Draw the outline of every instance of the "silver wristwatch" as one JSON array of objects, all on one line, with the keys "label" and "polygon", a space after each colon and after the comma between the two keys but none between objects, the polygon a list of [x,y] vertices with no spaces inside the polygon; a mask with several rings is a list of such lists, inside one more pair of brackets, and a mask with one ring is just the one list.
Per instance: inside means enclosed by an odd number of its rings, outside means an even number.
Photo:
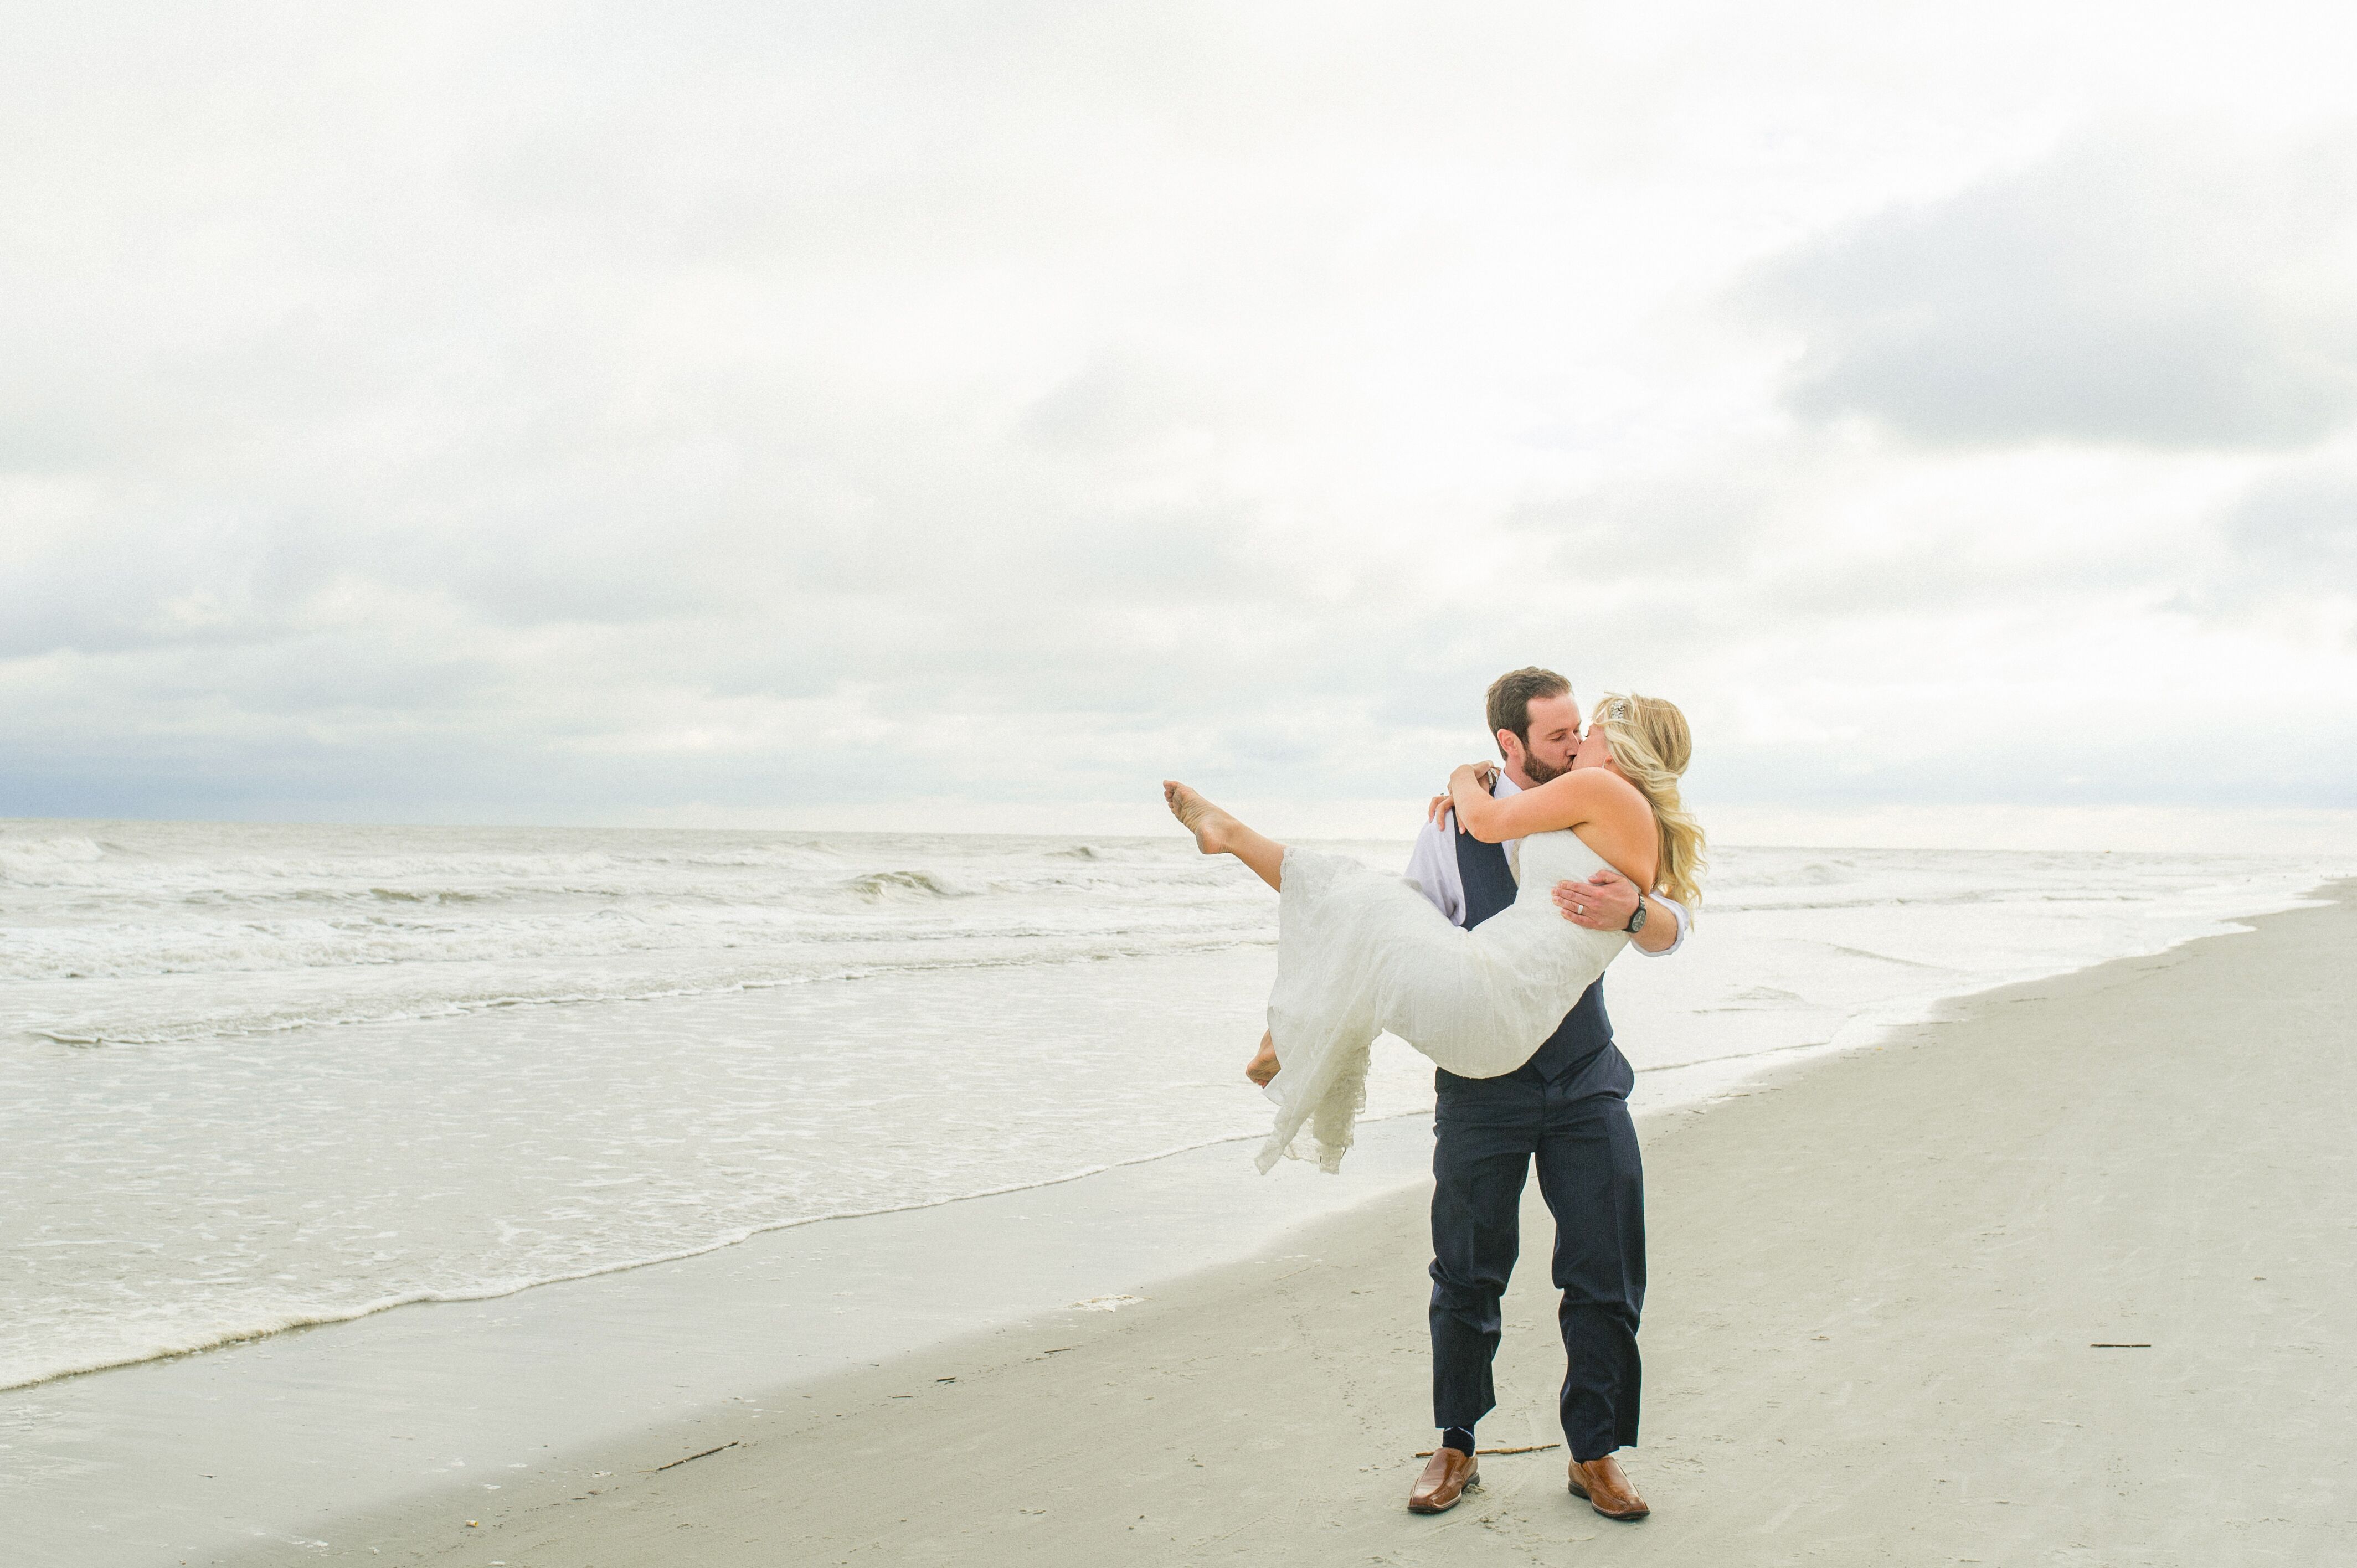
[{"label": "silver wristwatch", "polygon": [[1641,896],[1623,931],[1633,935],[1642,930],[1648,917],[1648,907]]}]

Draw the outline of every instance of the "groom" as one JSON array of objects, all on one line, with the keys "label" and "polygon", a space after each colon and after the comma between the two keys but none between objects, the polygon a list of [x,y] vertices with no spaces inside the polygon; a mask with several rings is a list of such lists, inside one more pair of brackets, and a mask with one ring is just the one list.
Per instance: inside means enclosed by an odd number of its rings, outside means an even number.
[{"label": "groom", "polygon": [[[1607,1518],[1635,1521],[1649,1511],[1611,1455],[1637,1439],[1641,1369],[1635,1338],[1645,1283],[1641,1165],[1625,1097],[1634,1083],[1631,1069],[1614,1045],[1598,980],[1523,1067],[1502,1077],[1477,1080],[1437,1069],[1430,1323],[1435,1361],[1435,1415],[1441,1440],[1410,1494],[1410,1509],[1433,1514],[1453,1507],[1478,1478],[1474,1426],[1495,1405],[1491,1367],[1501,1338],[1500,1302],[1517,1257],[1521,1195],[1532,1165],[1557,1228],[1552,1265],[1568,1365],[1559,1412],[1570,1455],[1569,1488]],[[1580,713],[1567,681],[1552,671],[1530,667],[1501,676],[1488,691],[1488,721],[1504,762],[1491,792],[1502,795],[1542,785],[1568,768],[1580,740]],[[1469,929],[1512,904],[1518,889],[1507,845],[1480,843],[1443,814],[1425,826],[1412,855],[1407,875],[1452,921]],[[1565,918],[1593,929],[1629,930],[1641,952],[1672,952],[1684,939],[1686,911],[1604,870],[1586,884],[1561,883],[1555,894]]]}]

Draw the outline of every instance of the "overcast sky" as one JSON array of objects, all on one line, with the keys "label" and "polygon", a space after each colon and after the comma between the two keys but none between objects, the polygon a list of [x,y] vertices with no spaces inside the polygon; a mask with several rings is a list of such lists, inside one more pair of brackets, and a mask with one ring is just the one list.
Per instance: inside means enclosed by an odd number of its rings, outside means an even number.
[{"label": "overcast sky", "polygon": [[1481,688],[1523,662],[1680,701],[1697,731],[1696,800],[1739,811],[2357,806],[2357,11],[2344,5],[6,5],[0,95],[0,814],[506,822],[857,822],[886,807],[947,826],[1102,824],[1170,772],[1247,800],[1363,801],[1420,796],[1482,746]]}]

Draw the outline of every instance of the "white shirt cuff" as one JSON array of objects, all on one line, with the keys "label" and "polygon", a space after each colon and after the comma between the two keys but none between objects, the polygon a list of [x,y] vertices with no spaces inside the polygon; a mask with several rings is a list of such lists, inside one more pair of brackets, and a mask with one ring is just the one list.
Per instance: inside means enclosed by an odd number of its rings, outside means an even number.
[{"label": "white shirt cuff", "polygon": [[1637,950],[1642,956],[1656,958],[1666,957],[1677,951],[1683,944],[1690,929],[1690,916],[1684,908],[1677,902],[1656,894],[1652,896],[1655,901],[1672,912],[1676,921],[1678,935],[1668,947],[1656,950],[1638,946]]}]

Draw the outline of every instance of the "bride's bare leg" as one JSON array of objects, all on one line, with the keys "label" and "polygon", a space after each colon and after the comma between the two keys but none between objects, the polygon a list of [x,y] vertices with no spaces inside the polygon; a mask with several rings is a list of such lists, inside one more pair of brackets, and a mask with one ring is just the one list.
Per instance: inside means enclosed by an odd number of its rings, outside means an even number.
[{"label": "bride's bare leg", "polygon": [[1208,801],[1196,790],[1177,781],[1164,780],[1166,800],[1174,816],[1194,834],[1201,854],[1232,854],[1273,888],[1281,890],[1281,867],[1286,846],[1245,826],[1230,813]]},{"label": "bride's bare leg", "polygon": [[1265,1087],[1276,1074],[1280,1066],[1273,1043],[1273,1035],[1265,1032],[1256,1053],[1245,1068],[1245,1077],[1256,1086]]}]

